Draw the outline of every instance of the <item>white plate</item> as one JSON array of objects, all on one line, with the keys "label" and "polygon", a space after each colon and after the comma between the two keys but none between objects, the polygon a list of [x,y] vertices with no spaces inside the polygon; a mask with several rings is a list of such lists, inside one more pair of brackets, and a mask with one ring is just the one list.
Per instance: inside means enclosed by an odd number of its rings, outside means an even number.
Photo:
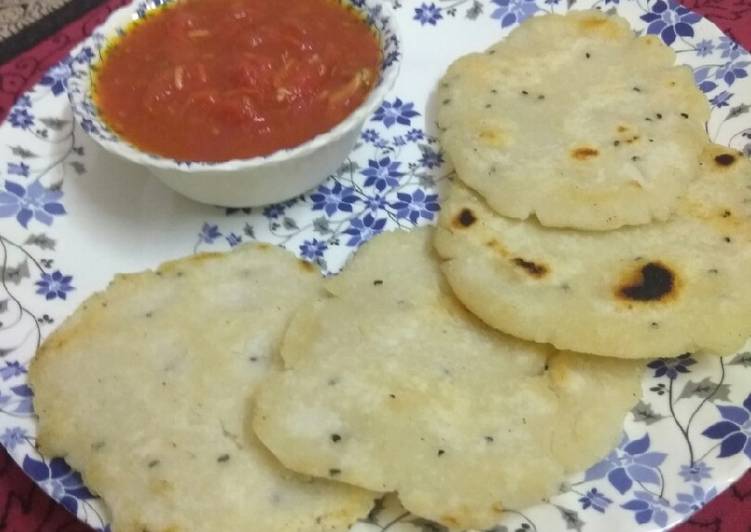
[{"label": "white plate", "polygon": [[[226,249],[255,238],[281,245],[333,272],[358,245],[383,229],[429,223],[435,220],[435,182],[449,173],[433,136],[433,115],[429,104],[435,83],[454,57],[483,48],[504,37],[522,18],[547,11],[566,12],[566,0],[436,0],[429,2],[393,0],[404,36],[402,74],[386,103],[368,122],[361,141],[335,176],[318,189],[285,204],[250,210],[226,210],[198,205],[175,195],[142,170],[103,152],[73,123],[65,94],[67,62],[52,68],[42,81],[19,101],[0,130],[0,323],[0,442],[43,489],[94,528],[107,529],[108,517],[104,506],[85,489],[79,477],[59,459],[39,456],[34,447],[36,430],[25,368],[39,342],[87,296],[106,285],[114,273],[140,270],[195,251]],[[606,460],[570,480],[548,504],[509,513],[494,532],[535,530],[632,531],[660,530],[686,518],[751,466],[751,353],[746,352],[696,364],[691,357],[650,363],[645,373],[643,398],[625,424],[624,441]],[[714,140],[751,153],[751,78],[746,77],[751,57],[728,40],[713,24],[678,7],[674,0],[579,0],[572,8],[601,7],[623,14],[639,32],[658,32],[678,53],[679,60],[694,67],[697,80],[714,106],[707,130]],[[353,531],[384,530],[392,519],[400,519],[389,531],[439,530],[386,504]],[[676,24],[684,36],[675,37]]]}]

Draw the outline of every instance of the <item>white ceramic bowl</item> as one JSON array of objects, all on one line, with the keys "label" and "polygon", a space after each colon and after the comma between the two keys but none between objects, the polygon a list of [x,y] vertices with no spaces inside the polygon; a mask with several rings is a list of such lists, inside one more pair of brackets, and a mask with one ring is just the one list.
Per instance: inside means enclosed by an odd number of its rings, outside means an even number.
[{"label": "white ceramic bowl", "polygon": [[386,94],[393,86],[398,74],[400,58],[400,39],[393,14],[377,0],[344,0],[362,13],[368,24],[375,29],[379,39],[383,58],[379,80],[365,101],[346,118],[327,132],[316,136],[297,147],[279,150],[269,155],[214,163],[180,161],[148,153],[137,148],[110,130],[99,114],[92,95],[92,75],[109,40],[121,33],[129,23],[145,16],[147,12],[173,0],[152,0],[147,2],[138,2],[116,10],[92,35],[72,51],[72,74],[68,83],[69,97],[74,115],[82,127],[97,143],[110,152],[145,167],[169,187],[195,201],[229,207],[249,207],[282,201],[309,190],[321,182],[339,166],[351,150],[367,118],[383,101]]}]

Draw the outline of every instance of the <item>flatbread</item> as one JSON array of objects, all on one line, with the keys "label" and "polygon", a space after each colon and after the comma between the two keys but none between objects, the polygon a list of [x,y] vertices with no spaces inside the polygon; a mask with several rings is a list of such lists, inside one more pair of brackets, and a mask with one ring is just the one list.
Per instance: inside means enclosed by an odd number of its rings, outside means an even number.
[{"label": "flatbread", "polygon": [[674,66],[676,55],[655,36],[635,37],[625,19],[594,10],[530,18],[488,51],[463,57],[450,66],[438,88],[440,141],[461,180],[479,193],[497,213],[522,220],[534,215],[546,226],[603,230],[667,219],[689,182],[697,176],[699,155],[707,142],[704,128],[710,109],[705,97],[695,85],[690,67]]},{"label": "flatbread", "polygon": [[321,278],[317,269],[280,249],[263,244],[244,247],[229,254],[204,254],[163,265],[158,271],[118,276],[105,291],[91,297],[46,341],[31,364],[30,377],[39,424],[38,444],[46,456],[61,456],[82,473],[87,486],[102,496],[111,510],[114,532],[256,531],[261,532],[345,531],[354,520],[368,514],[374,494],[343,484],[310,479],[287,472],[258,441],[249,428],[250,400],[258,384],[280,363],[275,359],[277,347],[294,308],[320,291]]},{"label": "flatbread", "polygon": [[326,284],[331,295],[299,310],[288,330],[281,350],[287,370],[269,379],[258,393],[253,427],[260,438],[288,468],[307,474],[339,480],[379,492],[396,491],[406,510],[450,527],[488,527],[497,522],[504,509],[527,507],[552,494],[567,474],[590,465],[609,451],[618,440],[625,415],[639,395],[640,363],[564,353],[497,333],[466,312],[452,296],[441,275],[430,244],[432,230],[426,228],[410,232],[383,233],[364,246],[344,271]]},{"label": "flatbread", "polygon": [[747,282],[751,265],[751,163],[740,152],[712,144],[702,154],[701,178],[692,184],[671,221],[605,232],[587,232],[545,228],[533,221],[522,222],[496,215],[475,193],[455,182],[441,213],[435,244],[444,261],[442,268],[456,296],[475,314],[496,329],[536,342],[549,342],[561,349],[626,358],[670,356],[701,350],[724,355],[739,349],[751,333],[751,283]]}]

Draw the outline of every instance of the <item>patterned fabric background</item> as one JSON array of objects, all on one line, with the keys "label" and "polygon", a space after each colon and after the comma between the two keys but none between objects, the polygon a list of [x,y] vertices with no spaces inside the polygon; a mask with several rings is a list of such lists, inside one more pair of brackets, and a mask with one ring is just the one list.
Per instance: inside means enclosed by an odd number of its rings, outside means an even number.
[{"label": "patterned fabric background", "polygon": [[[0,64],[5,60],[4,56],[18,47],[14,55],[8,56],[8,61],[0,65],[0,121],[4,118],[13,103],[25,90],[36,82],[46,70],[59,61],[70,48],[91,32],[93,28],[103,21],[111,11],[122,5],[126,4],[129,0],[110,0],[96,9],[87,11],[79,9],[81,5],[102,4],[101,0],[74,0],[69,4],[76,4],[79,14],[86,13],[61,28],[59,13],[54,13],[44,20],[53,19],[49,25],[37,29],[44,30],[47,37],[43,40],[33,35],[23,41],[28,45],[39,43],[31,49],[18,48],[20,41],[16,39],[4,39],[0,37]],[[0,15],[0,36],[8,19]],[[0,8],[4,9],[12,3],[0,0]]]},{"label": "patterned fabric background", "polygon": [[0,10],[0,39],[5,40],[18,33],[25,28],[38,21],[67,3],[65,0],[32,0],[23,2],[7,1],[2,3]]}]

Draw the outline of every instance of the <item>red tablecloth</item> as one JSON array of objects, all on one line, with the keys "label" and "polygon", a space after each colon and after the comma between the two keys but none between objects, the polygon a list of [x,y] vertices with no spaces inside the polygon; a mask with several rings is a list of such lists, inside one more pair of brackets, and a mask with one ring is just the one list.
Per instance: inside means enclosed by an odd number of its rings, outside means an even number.
[{"label": "red tablecloth", "polygon": [[[0,530],[11,532],[92,532],[89,528],[77,522],[74,517],[40,491],[0,447]],[[30,50],[0,66],[0,120],[4,117],[17,96],[36,82],[44,71],[66,54],[68,49],[86,35],[115,8],[128,2],[128,0],[109,0]],[[745,476],[696,515],[687,523],[676,528],[673,532],[751,532],[751,470]],[[751,49],[751,0],[681,0],[684,4],[706,16],[747,49]]]}]

